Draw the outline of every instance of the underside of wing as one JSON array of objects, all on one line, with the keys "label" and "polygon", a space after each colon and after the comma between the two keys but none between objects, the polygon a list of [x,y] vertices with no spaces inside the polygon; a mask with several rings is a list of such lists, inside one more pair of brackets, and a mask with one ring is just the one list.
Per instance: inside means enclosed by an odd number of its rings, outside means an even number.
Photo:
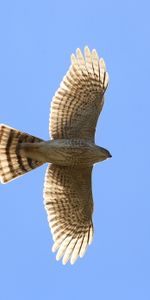
[{"label": "underside of wing", "polygon": [[92,240],[93,234],[92,213],[93,209],[93,204],[91,186],[91,176],[92,168],[90,167],[79,169],[81,168],[74,168],[57,166],[52,164],[48,166],[45,179],[44,190],[44,203],[47,213],[48,217],[48,221],[50,226],[53,237],[54,243],[52,250],[53,252],[57,251],[56,259],[58,260],[63,257],[62,261],[64,265],[70,260],[71,264],[73,264],[79,256],[82,257],[87,249],[88,244],[90,244]]},{"label": "underside of wing", "polygon": [[72,53],[71,60],[71,65],[68,71],[60,85],[60,87],[53,98],[51,106],[50,123],[50,128],[51,138],[55,139],[70,138],[78,138],[94,140],[95,130],[98,118],[103,106],[104,98],[104,94],[108,84],[108,74],[106,70],[105,64],[103,58],[99,59],[98,55],[95,49],[91,52],[88,47],[85,47],[84,56],[82,54],[80,49],[76,49],[76,56]]}]

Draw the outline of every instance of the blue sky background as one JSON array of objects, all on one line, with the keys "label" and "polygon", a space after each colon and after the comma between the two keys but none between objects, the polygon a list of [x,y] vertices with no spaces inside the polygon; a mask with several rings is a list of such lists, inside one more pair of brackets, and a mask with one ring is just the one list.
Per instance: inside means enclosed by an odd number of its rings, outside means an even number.
[{"label": "blue sky background", "polygon": [[53,95],[70,64],[70,55],[78,47],[82,48],[87,45],[91,48],[96,48],[99,54],[105,59],[110,77],[110,83],[103,112],[97,127],[96,143],[109,149],[113,155],[112,159],[95,166],[93,174],[94,217],[95,233],[94,240],[83,259],[79,259],[74,266],[69,265],[64,266],[55,260],[55,255],[51,253],[52,240],[49,230],[45,211],[43,207],[43,182],[46,165],[7,185],[0,185],[0,299],[7,300],[37,300],[60,299],[64,300],[89,299],[117,300],[150,299],[150,140],[149,136],[150,126],[150,95],[149,91],[150,81],[150,39],[150,2],[145,0],[141,1],[128,0],[124,1],[87,1],[45,1],[10,1],[1,1],[0,12],[0,122],[48,140],[49,105]]}]

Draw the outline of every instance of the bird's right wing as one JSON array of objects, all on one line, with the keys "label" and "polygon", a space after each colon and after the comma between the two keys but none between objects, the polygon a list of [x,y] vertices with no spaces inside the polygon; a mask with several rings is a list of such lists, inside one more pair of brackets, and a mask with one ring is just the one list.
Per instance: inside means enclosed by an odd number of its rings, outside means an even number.
[{"label": "bird's right wing", "polygon": [[80,255],[81,258],[84,254],[89,243],[91,243],[93,235],[93,229],[92,218],[93,204],[91,186],[91,177],[92,167],[80,168],[72,168],[68,167],[58,166],[52,164],[48,166],[46,174],[44,188],[44,202],[48,217],[48,221],[50,226],[53,237],[54,243],[52,250],[54,251],[58,250],[56,258],[58,261],[63,255],[63,264],[66,264],[69,259],[72,265]]},{"label": "bird's right wing", "polygon": [[88,47],[85,47],[85,59],[83,56],[79,48],[78,50],[77,48],[76,55],[72,54],[71,59],[72,63],[70,67],[54,97],[51,105],[50,124],[49,130],[53,139],[59,139],[66,138],[64,139],[77,138],[87,139],[93,141],[95,134],[95,130],[98,118],[103,106],[104,100],[104,94],[108,84],[108,73],[106,72],[106,68],[103,58],[99,59],[98,55],[95,49],[91,52]]}]

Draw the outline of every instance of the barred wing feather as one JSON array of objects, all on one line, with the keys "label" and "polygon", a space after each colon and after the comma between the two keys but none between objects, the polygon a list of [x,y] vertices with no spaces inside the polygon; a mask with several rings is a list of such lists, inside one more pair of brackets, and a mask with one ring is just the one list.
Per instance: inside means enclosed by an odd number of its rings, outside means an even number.
[{"label": "barred wing feather", "polygon": [[99,59],[98,55],[95,49],[91,52],[88,47],[85,47],[85,59],[83,56],[80,49],[77,49],[76,56],[72,53],[71,60],[71,65],[61,84],[54,97],[51,105],[50,124],[49,130],[53,139],[66,138],[76,138],[89,139],[94,141],[95,130],[98,118],[103,106],[104,100],[104,93],[107,87],[108,83],[108,74],[106,71],[106,67],[103,58]]},{"label": "barred wing feather", "polygon": [[90,167],[79,169],[81,168],[73,168],[57,166],[52,164],[53,165],[49,165],[46,174],[44,192],[44,202],[48,217],[48,221],[50,226],[53,237],[54,243],[52,251],[58,250],[56,257],[57,261],[63,257],[63,264],[66,264],[69,259],[72,265],[80,255],[82,258],[87,248],[88,244],[90,244],[92,240],[93,234],[92,213],[93,209],[93,204],[91,186],[91,174],[92,168]]}]

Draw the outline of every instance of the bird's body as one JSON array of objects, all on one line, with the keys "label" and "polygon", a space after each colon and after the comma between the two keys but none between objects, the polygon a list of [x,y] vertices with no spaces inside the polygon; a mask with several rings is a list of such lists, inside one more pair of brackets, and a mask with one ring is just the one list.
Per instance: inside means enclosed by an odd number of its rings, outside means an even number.
[{"label": "bird's body", "polygon": [[108,151],[105,149],[96,145],[92,142],[87,140],[75,139],[57,139],[55,140],[51,140],[46,142],[32,143],[23,143],[21,146],[21,153],[26,156],[32,159],[36,159],[36,160],[41,162],[46,163],[46,162],[55,164],[61,166],[91,166],[96,163],[104,160],[109,157],[111,157]]},{"label": "bird's body", "polygon": [[109,151],[95,144],[95,131],[98,118],[104,103],[104,94],[108,84],[108,75],[105,64],[103,59],[99,59],[96,49],[91,52],[88,47],[85,47],[85,56],[84,58],[81,51],[77,48],[76,56],[72,54],[71,59],[71,65],[60,86],[52,100],[49,129],[51,140],[47,141],[22,132],[5,125],[0,125],[0,179],[2,183],[6,183],[45,163],[48,163],[44,185],[44,202],[54,242],[52,250],[57,252],[56,260],[59,260],[62,256],[64,265],[70,260],[72,265],[80,255],[82,258],[93,237],[93,224],[92,220],[93,204],[91,180],[93,165],[110,157]]}]

